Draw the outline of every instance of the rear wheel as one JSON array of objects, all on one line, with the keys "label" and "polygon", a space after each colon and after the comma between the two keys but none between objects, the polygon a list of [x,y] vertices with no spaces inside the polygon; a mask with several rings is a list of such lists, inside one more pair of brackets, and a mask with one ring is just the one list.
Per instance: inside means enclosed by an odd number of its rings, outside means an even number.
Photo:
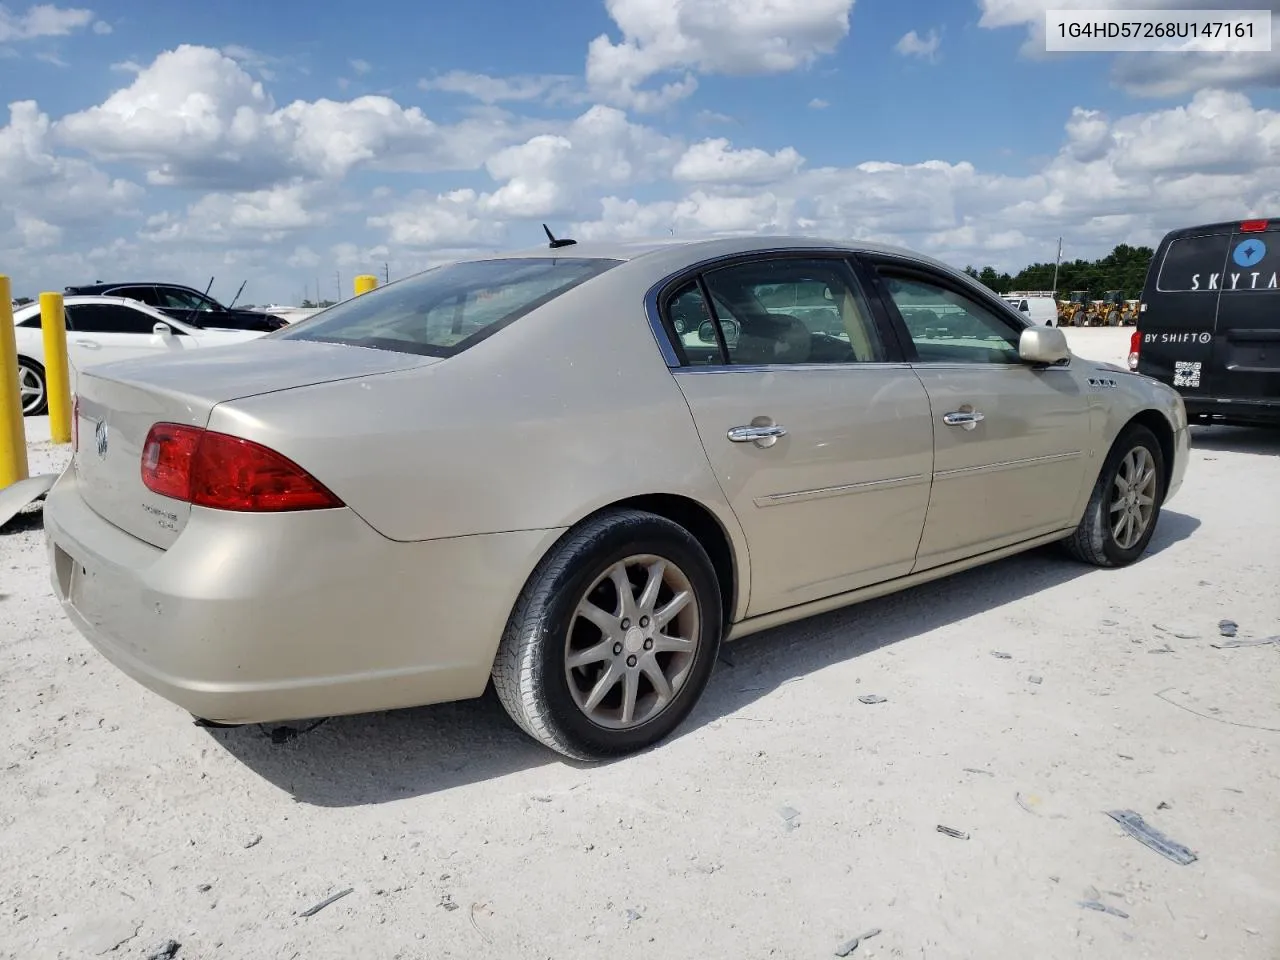
[{"label": "rear wheel", "polygon": [[41,415],[47,412],[47,381],[44,367],[36,361],[25,357],[18,357],[18,374],[20,401],[24,416],[32,416]]},{"label": "rear wheel", "polygon": [[1144,426],[1133,424],[1124,430],[1111,449],[1101,471],[1082,520],[1074,533],[1064,543],[1069,553],[1081,561],[1101,567],[1119,567],[1134,563],[1146,549],[1154,532],[1163,500],[1165,467],[1162,450],[1154,434]]},{"label": "rear wheel", "polygon": [[664,739],[687,717],[706,685],[715,662],[723,627],[718,579],[704,548],[684,528],[662,517],[637,511],[613,511],[591,519],[562,539],[532,574],[510,617],[492,670],[495,690],[506,711],[525,732],[557,752],[579,760],[599,760],[635,752]]}]

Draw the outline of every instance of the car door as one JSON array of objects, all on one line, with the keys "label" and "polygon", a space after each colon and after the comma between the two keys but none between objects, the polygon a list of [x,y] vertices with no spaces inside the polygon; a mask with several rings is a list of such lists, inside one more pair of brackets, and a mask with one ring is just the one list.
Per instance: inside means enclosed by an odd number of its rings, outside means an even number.
[{"label": "car door", "polygon": [[1244,224],[1249,230],[1237,228],[1230,238],[1228,263],[1222,279],[1212,355],[1211,397],[1229,400],[1277,403],[1280,399],[1280,225],[1263,221]]},{"label": "car door", "polygon": [[[932,427],[927,395],[868,302],[848,262],[837,256],[772,256],[744,257],[681,281],[661,303],[669,336],[677,316],[685,333],[675,339],[681,363],[673,373],[690,409],[711,466],[746,535],[750,559],[749,617],[831,596],[906,574],[912,567],[925,516],[932,463]],[[812,330],[789,310],[824,306],[839,310],[844,329],[836,334]],[[812,304],[798,302],[781,287],[816,293]],[[771,286],[769,300],[789,306],[767,308],[758,293]]]},{"label": "car door", "polygon": [[1090,401],[1073,372],[1064,367],[1040,369],[1021,362],[1018,350],[1019,333],[1028,325],[996,299],[929,265],[895,257],[864,257],[869,279],[891,317],[931,403],[935,441],[931,496],[915,569],[923,570],[993,550],[1071,526],[1089,461]]},{"label": "car door", "polygon": [[83,303],[66,307],[77,335],[68,338],[69,355],[75,365],[82,368],[94,364],[186,349],[197,345],[196,340],[176,325],[170,324],[172,336],[162,337],[154,333],[155,324],[162,321],[154,315],[132,307],[125,303]]}]

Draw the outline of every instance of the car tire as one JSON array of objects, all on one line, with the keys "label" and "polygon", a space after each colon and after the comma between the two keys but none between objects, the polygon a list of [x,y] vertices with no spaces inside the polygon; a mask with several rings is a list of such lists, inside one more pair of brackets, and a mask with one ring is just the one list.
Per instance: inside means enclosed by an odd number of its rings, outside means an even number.
[{"label": "car tire", "polygon": [[[613,510],[590,518],[564,535],[532,573],[512,611],[493,666],[492,677],[498,698],[515,723],[535,740],[573,760],[596,761],[638,752],[664,739],[688,716],[707,684],[717,657],[723,629],[721,594],[715,570],[703,546],[685,528],[660,516],[635,510]],[[616,574],[625,569],[634,606],[624,606]],[[650,602],[645,588],[655,569],[654,561],[661,561],[660,586]],[[673,614],[673,598],[687,593],[686,603]],[[665,680],[669,697],[659,690],[658,671]],[[591,697],[603,685],[605,697]]]},{"label": "car tire", "polygon": [[[1082,520],[1072,535],[1063,541],[1068,553],[1078,560],[1100,567],[1111,568],[1126,566],[1137,560],[1145,551],[1157,525],[1165,492],[1165,465],[1163,452],[1154,434],[1141,424],[1130,424],[1113,444],[1096,482]],[[1127,515],[1133,518],[1130,526],[1125,526],[1122,519]],[[1138,490],[1131,487],[1138,470]],[[1133,526],[1141,522],[1141,527],[1135,538]],[[1153,474],[1149,481],[1144,479],[1149,471]],[[1112,516],[1120,516],[1121,520],[1111,521]]]},{"label": "car tire", "polygon": [[24,416],[39,416],[48,412],[48,390],[45,369],[40,363],[32,359],[19,356],[18,361],[18,375],[20,398],[24,389],[34,389],[39,390],[33,401],[22,400]]}]

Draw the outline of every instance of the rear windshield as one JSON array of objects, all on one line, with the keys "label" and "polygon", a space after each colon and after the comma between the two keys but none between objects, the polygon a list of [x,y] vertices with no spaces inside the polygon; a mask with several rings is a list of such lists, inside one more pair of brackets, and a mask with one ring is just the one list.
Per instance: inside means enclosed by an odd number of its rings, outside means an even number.
[{"label": "rear windshield", "polygon": [[1156,286],[1157,290],[1163,293],[1182,292],[1211,292],[1219,290],[1227,258],[1230,237],[1227,233],[1174,239],[1169,245],[1161,265]]},{"label": "rear windshield", "polygon": [[621,261],[548,257],[470,261],[445,265],[353,298],[271,336],[278,338],[331,342],[441,357],[452,356],[585,281],[614,267]]}]

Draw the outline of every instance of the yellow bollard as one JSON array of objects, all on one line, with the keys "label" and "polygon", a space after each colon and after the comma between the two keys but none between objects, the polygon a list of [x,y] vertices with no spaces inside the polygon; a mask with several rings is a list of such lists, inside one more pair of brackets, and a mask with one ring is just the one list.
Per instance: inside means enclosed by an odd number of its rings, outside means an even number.
[{"label": "yellow bollard", "polygon": [[377,277],[372,275],[360,275],[355,277],[354,282],[354,292],[357,297],[374,289],[378,286]]},{"label": "yellow bollard", "polygon": [[52,443],[71,443],[71,396],[70,392],[65,317],[62,293],[44,292],[40,294],[41,320],[48,410]]},{"label": "yellow bollard", "polygon": [[15,330],[12,309],[12,298],[10,280],[6,275],[0,275],[0,491],[29,477],[24,423],[18,376]]}]

